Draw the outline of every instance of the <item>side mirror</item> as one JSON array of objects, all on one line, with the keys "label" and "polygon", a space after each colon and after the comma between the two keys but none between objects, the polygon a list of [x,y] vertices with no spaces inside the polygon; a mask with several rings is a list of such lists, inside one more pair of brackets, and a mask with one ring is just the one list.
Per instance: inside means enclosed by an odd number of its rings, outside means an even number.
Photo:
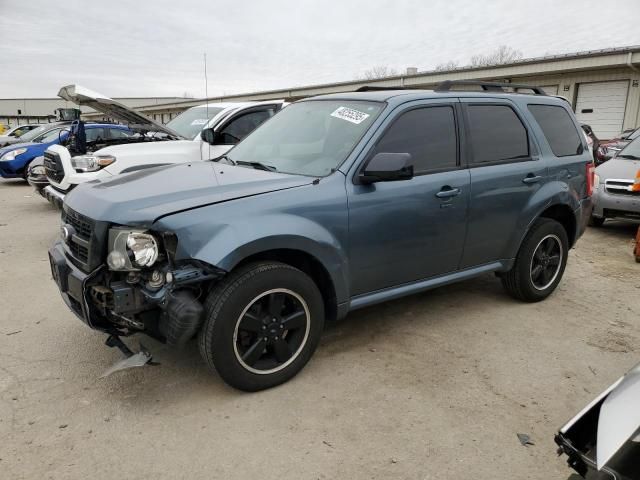
[{"label": "side mirror", "polygon": [[377,182],[408,180],[413,178],[413,167],[411,164],[412,156],[408,153],[378,153],[370,160],[360,174],[358,178],[361,184],[369,184]]},{"label": "side mirror", "polygon": [[204,142],[208,143],[213,145],[216,139],[216,134],[213,128],[206,128],[201,131],[201,137]]}]

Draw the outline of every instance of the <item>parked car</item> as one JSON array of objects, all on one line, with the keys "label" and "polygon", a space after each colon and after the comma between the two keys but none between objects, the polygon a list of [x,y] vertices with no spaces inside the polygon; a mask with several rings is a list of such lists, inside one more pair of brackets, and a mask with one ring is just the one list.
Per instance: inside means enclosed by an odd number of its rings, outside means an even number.
[{"label": "parked car", "polygon": [[[284,102],[217,103],[192,107],[176,117],[165,126],[157,124],[145,116],[107,97],[79,86],[70,86],[62,88],[58,96],[80,105],[88,105],[110,117],[124,122],[135,123],[138,128],[145,128],[165,133],[171,141],[113,146],[98,150],[89,155],[75,157],[64,147],[57,146],[49,149],[47,155],[52,166],[48,169],[50,185],[43,190],[50,201],[60,206],[66,194],[78,185],[92,180],[108,178],[117,174],[131,172],[162,165],[211,159],[223,154],[255,128],[282,108]],[[200,133],[204,130],[208,131],[208,141],[204,141]]]},{"label": "parked car", "polygon": [[615,157],[596,168],[595,185],[593,200],[594,206],[590,223],[593,226],[601,227],[607,218],[636,221],[640,220],[640,138],[636,138],[622,149]]},{"label": "parked car", "polygon": [[[71,122],[61,122],[52,125],[29,142],[15,144],[0,149],[0,176],[7,178],[22,178],[27,179],[28,173],[28,167],[35,158],[42,156],[47,148],[59,144],[67,139]],[[128,127],[122,125],[106,123],[86,123],[86,132],[87,142],[91,143],[102,139],[132,134]]]},{"label": "parked car", "polygon": [[38,124],[22,124],[24,125],[19,125],[12,128],[3,133],[0,137],[0,148],[11,144],[22,142],[21,137],[28,132],[41,126]]},{"label": "parked car", "polygon": [[[91,154],[95,151],[112,145],[127,144],[154,141],[157,139],[155,132],[150,135],[145,132],[138,131],[135,127],[122,128],[121,126],[114,128],[106,128],[101,135],[98,130],[91,131],[87,137],[86,123],[79,121],[70,123],[68,128],[69,132],[61,144],[76,155],[82,155],[86,156]],[[44,156],[34,158],[27,170],[27,182],[34,187],[39,194],[46,198],[44,190],[49,184],[49,180],[47,176],[47,166],[44,160]],[[55,170],[50,174],[55,175]]]},{"label": "parked car", "polygon": [[618,153],[627,145],[632,141],[639,137],[640,137],[640,128],[623,132],[620,136],[609,141],[601,144],[597,150],[596,163],[598,165],[607,161],[614,157]]},{"label": "parked car", "polygon": [[567,455],[569,466],[585,478],[592,480],[636,480],[640,478],[638,463],[640,456],[640,392],[640,363],[618,380],[560,429],[555,439],[559,447],[559,453]]},{"label": "parked car", "polygon": [[349,311],[495,271],[509,295],[526,302],[542,301],[555,290],[562,277],[569,252],[584,231],[591,208],[593,161],[574,115],[566,101],[544,95],[451,91],[453,82],[433,91],[410,90],[357,92],[320,96],[289,105],[216,161],[189,163],[140,171],[79,186],[67,196],[63,205],[61,236],[49,250],[53,276],[69,309],[91,328],[110,334],[108,345],[123,347],[120,337],[141,332],[178,347],[197,335],[202,358],[230,385],[251,392],[286,382],[305,366],[318,345],[325,321],[345,317]]}]

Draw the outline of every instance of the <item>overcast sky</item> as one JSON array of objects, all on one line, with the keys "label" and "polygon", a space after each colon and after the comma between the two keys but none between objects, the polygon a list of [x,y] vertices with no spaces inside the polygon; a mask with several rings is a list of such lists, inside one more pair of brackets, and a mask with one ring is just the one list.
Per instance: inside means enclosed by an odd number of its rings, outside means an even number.
[{"label": "overcast sky", "polygon": [[0,98],[29,97],[55,97],[60,86],[76,83],[110,96],[182,96],[186,91],[197,97],[204,97],[203,53],[208,55],[209,95],[230,94],[353,79],[375,65],[385,65],[402,71],[410,65],[425,71],[450,60],[465,64],[473,54],[486,53],[503,44],[519,50],[527,57],[640,44],[640,0],[579,1],[543,0],[530,1],[428,0],[272,0],[264,1],[232,0],[118,0],[94,1],[0,0]]}]

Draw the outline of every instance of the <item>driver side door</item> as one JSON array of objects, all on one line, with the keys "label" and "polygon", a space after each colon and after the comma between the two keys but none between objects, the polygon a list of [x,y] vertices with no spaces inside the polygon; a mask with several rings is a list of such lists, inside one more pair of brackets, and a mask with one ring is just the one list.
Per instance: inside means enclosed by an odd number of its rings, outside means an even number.
[{"label": "driver side door", "polygon": [[415,176],[408,180],[373,183],[369,185],[359,185],[347,180],[349,214],[349,256],[351,279],[351,295],[356,296],[448,273],[457,270],[462,256],[466,230],[466,220],[470,190],[470,174],[463,159],[464,149],[462,122],[462,111],[457,101],[424,101],[399,108],[382,126],[383,131],[358,168],[358,172],[376,153],[410,153]]}]

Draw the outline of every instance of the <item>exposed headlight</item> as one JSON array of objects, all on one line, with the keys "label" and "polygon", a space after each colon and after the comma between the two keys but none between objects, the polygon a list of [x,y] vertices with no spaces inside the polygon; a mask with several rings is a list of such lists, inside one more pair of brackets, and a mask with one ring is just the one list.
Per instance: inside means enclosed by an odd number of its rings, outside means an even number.
[{"label": "exposed headlight", "polygon": [[126,271],[135,270],[153,265],[157,260],[159,252],[158,243],[153,235],[142,230],[136,230],[120,228],[112,228],[109,232],[109,246],[110,252],[107,258],[107,264],[111,270],[122,270]]},{"label": "exposed headlight", "polygon": [[97,171],[115,162],[116,158],[110,155],[83,155],[77,156],[71,158],[72,165],[76,171],[85,172]]},{"label": "exposed headlight", "polygon": [[147,267],[153,265],[158,257],[158,246],[156,240],[152,235],[144,233],[130,233],[127,239],[127,246],[130,253],[131,251],[130,257],[133,264],[139,267]]},{"label": "exposed headlight", "polygon": [[25,148],[19,148],[14,150],[13,150],[4,154],[0,159],[0,160],[5,161],[10,161],[14,160],[17,156],[22,154],[26,152],[28,150]]}]

